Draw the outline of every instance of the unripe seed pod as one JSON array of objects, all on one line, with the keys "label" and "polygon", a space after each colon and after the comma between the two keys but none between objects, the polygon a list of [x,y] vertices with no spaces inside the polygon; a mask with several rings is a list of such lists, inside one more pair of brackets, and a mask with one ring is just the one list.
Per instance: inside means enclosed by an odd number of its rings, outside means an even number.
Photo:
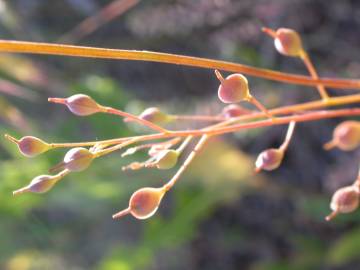
[{"label": "unripe seed pod", "polygon": [[246,77],[241,74],[232,74],[225,78],[223,78],[219,71],[215,70],[216,76],[217,76],[221,83],[218,89],[218,96],[220,100],[224,103],[235,103],[248,99],[250,95],[249,94],[248,82],[246,78]]},{"label": "unripe seed pod", "polygon": [[74,95],[69,97],[65,99],[59,98],[48,98],[49,102],[64,104],[67,106],[70,111],[76,115],[82,116],[86,116],[100,112],[101,112],[101,106],[95,102],[92,98],[86,95],[82,94],[76,94]]},{"label": "unripe seed pod", "polygon": [[168,121],[169,119],[168,115],[162,112],[159,108],[155,107],[151,107],[146,109],[139,115],[139,118],[153,123],[160,124]]},{"label": "unripe seed pod", "polygon": [[221,114],[226,118],[230,118],[237,117],[242,115],[247,114],[251,111],[247,109],[240,106],[236,104],[231,104],[225,107],[224,107]]},{"label": "unripe seed pod", "polygon": [[160,203],[166,191],[164,188],[153,188],[145,187],[147,188],[142,188],[138,190],[132,195],[130,199],[128,208],[113,215],[113,219],[119,218],[125,215],[130,214],[138,219],[145,219],[149,218],[154,215],[157,210]]},{"label": "unripe seed pod", "polygon": [[264,151],[259,154],[255,163],[256,168],[256,172],[258,172],[261,170],[265,170],[270,171],[275,169],[279,167],[282,161],[284,155],[284,151],[281,149],[272,148]]},{"label": "unripe seed pod", "polygon": [[26,136],[22,138],[17,142],[19,150],[22,154],[28,157],[33,157],[45,152],[50,148],[49,144],[48,144],[40,139],[32,136]]},{"label": "unripe seed pod", "polygon": [[339,189],[335,192],[331,200],[330,207],[333,212],[328,216],[327,215],[326,220],[330,220],[340,213],[348,213],[352,212],[358,208],[359,204],[359,190],[357,187],[353,186],[348,186]]},{"label": "unripe seed pod", "polygon": [[56,183],[59,179],[59,177],[57,176],[45,175],[41,175],[36,177],[31,181],[29,185],[13,192],[14,195],[16,195],[27,192],[38,193],[44,193],[50,190]]},{"label": "unripe seed pod", "polygon": [[89,151],[88,149],[80,147],[70,149],[66,154],[64,158],[64,167],[70,171],[80,171],[84,170],[90,165],[94,158],[94,154]]},{"label": "unripe seed pod", "polygon": [[302,55],[303,54],[303,50],[301,38],[297,32],[291,29],[285,28],[279,28],[276,32],[276,36],[274,40],[274,44],[278,52],[284,55],[289,56],[298,57]]},{"label": "unripe seed pod", "polygon": [[354,150],[356,148],[360,145],[360,122],[356,121],[349,120],[341,123],[334,129],[332,141],[324,145],[325,149],[330,149],[335,146],[341,149],[341,150],[348,151]]},{"label": "unripe seed pod", "polygon": [[155,164],[158,169],[165,169],[163,170],[169,169],[175,166],[178,160],[179,153],[175,150],[169,149],[171,150],[163,150],[157,153],[156,158]]}]

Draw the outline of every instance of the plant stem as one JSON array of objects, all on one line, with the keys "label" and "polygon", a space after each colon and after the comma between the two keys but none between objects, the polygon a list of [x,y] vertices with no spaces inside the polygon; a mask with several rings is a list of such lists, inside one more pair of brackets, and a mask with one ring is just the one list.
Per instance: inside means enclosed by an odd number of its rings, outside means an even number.
[{"label": "plant stem", "polygon": [[[273,115],[280,115],[317,109],[332,106],[337,106],[351,104],[360,102],[360,94],[353,94],[355,95],[350,95],[338,97],[331,97],[327,100],[326,104],[321,100],[307,102],[300,104],[285,106],[270,110],[268,111]],[[133,138],[145,137],[143,136],[135,136],[129,137],[120,138],[98,141],[93,141],[73,143],[49,143],[50,147],[54,148],[65,147],[81,147],[92,146],[96,144],[103,144],[107,145],[118,144],[123,143]],[[221,127],[226,126],[240,122],[245,121],[266,117],[266,114],[262,112],[253,113],[236,117],[214,125],[212,125],[201,130],[209,130]],[[158,138],[158,133],[154,139],[168,138],[172,136]],[[170,131],[171,136],[175,131]]]},{"label": "plant stem", "polygon": [[172,54],[154,52],[148,51],[122,50],[102,48],[57,44],[8,40],[0,40],[0,52],[57,55],[94,58],[113,59],[158,62],[185,66],[189,66],[210,69],[217,69],[230,72],[238,72],[253,76],[276,81],[280,81],[286,83],[313,86],[321,84],[328,87],[343,89],[360,89],[360,80],[324,78],[317,80],[307,76],[298,75],[286,73],[265,69],[257,68],[236,63],[210,59]]},{"label": "plant stem", "polygon": [[284,152],[286,151],[288,147],[295,130],[296,123],[295,121],[291,121],[288,127],[287,131],[286,136],[282,144],[279,148],[280,149]]},{"label": "plant stem", "polygon": [[[305,51],[303,51],[300,57],[304,63],[308,70],[310,74],[313,79],[319,79],[319,77],[314,66],[313,65],[311,60],[307,52]],[[324,86],[321,84],[319,84],[316,86],[322,99],[326,102],[327,101],[329,97]]]},{"label": "plant stem", "polygon": [[169,182],[168,182],[164,185],[164,189],[167,191],[170,190],[177,181],[182,174],[190,164],[197,154],[205,144],[207,140],[208,140],[210,136],[204,133],[194,148],[188,156],[182,165],[172,178],[171,178]]},{"label": "plant stem", "polygon": [[111,107],[107,107],[101,106],[100,108],[103,113],[113,114],[116,115],[126,118],[131,119],[152,129],[161,132],[166,133],[169,131],[168,130],[158,125],[146,120],[139,117],[123,111]]},{"label": "plant stem", "polygon": [[270,119],[262,120],[246,123],[236,124],[229,126],[222,127],[210,129],[193,130],[181,131],[171,131],[168,133],[162,133],[138,136],[123,138],[122,139],[126,140],[125,142],[106,149],[102,150],[97,153],[101,156],[122,148],[136,142],[153,140],[177,137],[198,136],[206,135],[211,136],[219,135],[236,132],[245,129],[250,129],[259,128],[277,125],[281,125],[288,124],[292,121],[299,122],[306,122],[339,117],[350,116],[356,116],[360,115],[360,108],[352,108],[350,109],[328,110],[314,111],[301,114],[274,118]]}]

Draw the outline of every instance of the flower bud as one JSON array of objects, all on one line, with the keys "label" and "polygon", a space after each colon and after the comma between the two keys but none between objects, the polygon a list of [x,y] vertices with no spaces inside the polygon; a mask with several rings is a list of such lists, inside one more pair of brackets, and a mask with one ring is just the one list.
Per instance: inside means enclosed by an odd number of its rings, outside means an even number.
[{"label": "flower bud", "polygon": [[324,148],[328,150],[334,147],[337,147],[342,150],[346,151],[350,151],[356,149],[360,144],[360,122],[348,120],[341,123],[334,129],[332,142],[331,141],[324,145]]},{"label": "flower bud", "polygon": [[359,204],[359,190],[357,187],[353,186],[348,186],[339,189],[335,192],[331,200],[330,207],[333,212],[328,216],[326,218],[327,222],[328,221],[334,218],[337,214],[342,213],[348,213],[352,212],[358,208]]},{"label": "flower bud", "polygon": [[70,171],[80,171],[84,170],[90,165],[94,158],[94,154],[87,149],[82,147],[78,147],[76,148],[70,149],[66,154],[64,158],[64,168],[68,169]]},{"label": "flower bud", "polygon": [[86,116],[100,112],[101,112],[101,106],[95,102],[92,98],[86,95],[82,94],[76,94],[74,95],[69,97],[65,99],[59,98],[49,98],[48,101],[51,102],[57,103],[64,104],[67,106],[70,111],[76,115],[82,116]]},{"label": "flower bud", "polygon": [[303,50],[301,38],[297,32],[291,29],[285,28],[279,28],[276,32],[276,36],[274,40],[274,45],[278,52],[284,55],[288,56],[299,57],[303,54]]},{"label": "flower bud", "polygon": [[272,148],[264,151],[259,154],[255,163],[256,168],[256,172],[258,172],[261,170],[265,170],[270,171],[275,169],[279,167],[282,161],[284,154],[283,150],[274,148]]},{"label": "flower bud", "polygon": [[56,183],[60,178],[57,176],[45,175],[41,175],[36,177],[31,181],[29,185],[13,192],[13,195],[18,195],[26,192],[39,193],[44,193],[50,190]]},{"label": "flower bud", "polygon": [[24,155],[28,157],[33,157],[45,152],[50,149],[50,145],[38,138],[31,136],[27,136],[23,137],[19,140],[17,140],[9,135],[5,135],[6,138],[17,144],[20,152]]},{"label": "flower bud", "polygon": [[218,96],[220,100],[224,103],[236,103],[249,98],[249,93],[248,82],[246,78],[246,77],[241,74],[232,74],[225,78],[223,78],[219,71],[215,71],[217,77],[220,81],[221,83],[218,89]]},{"label": "flower bud", "polygon": [[246,114],[250,113],[250,110],[247,109],[240,106],[236,104],[231,104],[223,108],[221,115],[222,115],[226,118],[231,118],[240,116]]},{"label": "flower bud", "polygon": [[175,150],[169,149],[171,150],[163,150],[157,153],[155,162],[154,163],[158,169],[165,169],[163,170],[169,169],[175,166],[178,160],[179,153]]},{"label": "flower bud", "polygon": [[128,208],[113,215],[113,218],[116,219],[128,214],[130,214],[138,219],[146,219],[150,217],[155,214],[162,199],[166,191],[164,188],[153,188],[145,187],[147,188],[142,188],[138,190],[132,195],[130,199]]},{"label": "flower bud", "polygon": [[139,115],[139,118],[153,123],[160,124],[168,121],[169,119],[168,115],[162,112],[159,108],[155,107],[151,107],[146,109]]}]

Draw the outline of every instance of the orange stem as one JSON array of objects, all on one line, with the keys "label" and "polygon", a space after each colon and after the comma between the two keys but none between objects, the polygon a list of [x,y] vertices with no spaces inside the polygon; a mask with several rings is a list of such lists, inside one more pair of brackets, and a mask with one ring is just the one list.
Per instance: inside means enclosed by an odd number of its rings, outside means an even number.
[{"label": "orange stem", "polygon": [[116,59],[157,62],[188,66],[211,69],[217,69],[232,72],[238,72],[253,76],[276,81],[280,81],[286,83],[313,86],[320,84],[329,87],[343,89],[360,89],[360,80],[324,78],[320,79],[312,79],[311,77],[286,73],[265,69],[257,68],[245,65],[229,62],[203,58],[147,51],[125,50],[110,49],[58,44],[19,41],[5,40],[0,40],[0,51],[11,53],[26,53],[70,56],[109,59]]}]

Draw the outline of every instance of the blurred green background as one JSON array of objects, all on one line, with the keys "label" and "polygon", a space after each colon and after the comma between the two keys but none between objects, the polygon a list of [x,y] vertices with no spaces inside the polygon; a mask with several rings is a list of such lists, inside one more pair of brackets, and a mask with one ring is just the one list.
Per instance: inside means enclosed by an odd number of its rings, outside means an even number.
[{"label": "blurred green background", "polygon": [[[123,160],[118,152],[98,160],[85,172],[71,174],[48,193],[43,195],[28,194],[12,197],[12,191],[25,185],[36,175],[43,174],[63,157],[65,149],[57,150],[32,159],[27,159],[19,154],[15,146],[4,139],[0,139],[0,269],[12,270],[73,269],[119,270],[146,269],[239,269],[262,270],[315,269],[360,269],[360,212],[340,217],[330,224],[324,221],[331,195],[336,189],[351,182],[357,175],[360,152],[322,151],[322,144],[330,139],[332,130],[340,119],[299,125],[282,167],[275,172],[252,175],[254,158],[264,149],[279,146],[287,128],[278,127],[239,133],[214,139],[192,164],[173,190],[165,198],[156,215],[149,220],[141,221],[128,217],[114,222],[110,215],[126,207],[132,193],[142,186],[158,186],[170,178],[174,171],[154,171],[122,172],[120,167],[130,162],[147,158],[142,153]],[[154,50],[234,61],[261,67],[306,74],[303,64],[296,59],[283,57],[274,50],[272,40],[260,32],[261,26],[293,28],[300,32],[320,75],[360,78],[360,2],[356,0],[331,1],[319,0],[197,0],[145,1],[65,0],[59,1],[37,0],[0,0],[0,33],[2,39],[69,43],[113,48]],[[223,108],[216,97],[217,81],[212,71],[153,63],[72,58],[66,57],[0,54],[0,132],[18,136],[35,135],[49,142],[64,142],[102,139],[139,134],[142,130],[113,116],[97,115],[85,118],[76,117],[60,106],[47,104],[47,96],[65,97],[75,93],[89,94],[100,103],[136,113],[155,105],[170,113],[197,114],[216,114]],[[248,77],[254,94],[269,107],[317,99],[317,92],[309,88],[285,85]],[[94,31],[87,33],[74,27],[112,2],[113,8],[87,28]],[[197,128],[199,124],[176,124],[173,128]],[[134,6],[120,15],[124,3]],[[332,95],[342,94],[338,91],[331,91]]]}]

